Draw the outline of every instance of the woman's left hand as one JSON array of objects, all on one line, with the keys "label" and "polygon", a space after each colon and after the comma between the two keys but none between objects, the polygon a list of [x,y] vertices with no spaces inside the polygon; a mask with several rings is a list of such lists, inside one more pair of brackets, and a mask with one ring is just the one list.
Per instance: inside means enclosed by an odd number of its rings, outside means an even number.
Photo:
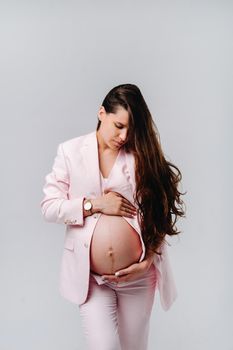
[{"label": "woman's left hand", "polygon": [[150,267],[151,263],[151,260],[146,259],[139,263],[135,263],[126,268],[119,270],[115,274],[109,275],[103,275],[101,276],[104,281],[117,283],[124,282],[133,281],[137,279],[147,272]]}]

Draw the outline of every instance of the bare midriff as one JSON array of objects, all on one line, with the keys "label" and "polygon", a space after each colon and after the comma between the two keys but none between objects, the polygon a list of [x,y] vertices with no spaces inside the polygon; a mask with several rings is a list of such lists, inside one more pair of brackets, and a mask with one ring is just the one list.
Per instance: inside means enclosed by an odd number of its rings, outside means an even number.
[{"label": "bare midriff", "polygon": [[139,235],[135,229],[121,216],[100,214],[101,215],[95,227],[92,238],[90,250],[90,267],[91,271],[100,275],[105,274],[113,274],[118,270],[125,268],[134,263],[139,261],[142,251],[142,247]]}]

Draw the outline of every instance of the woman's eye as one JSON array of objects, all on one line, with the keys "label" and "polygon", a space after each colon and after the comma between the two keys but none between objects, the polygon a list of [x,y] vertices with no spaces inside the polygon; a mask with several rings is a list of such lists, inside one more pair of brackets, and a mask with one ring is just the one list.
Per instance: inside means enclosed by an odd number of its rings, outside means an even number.
[{"label": "woman's eye", "polygon": [[122,126],[119,126],[115,124],[116,127],[120,129],[122,129]]}]

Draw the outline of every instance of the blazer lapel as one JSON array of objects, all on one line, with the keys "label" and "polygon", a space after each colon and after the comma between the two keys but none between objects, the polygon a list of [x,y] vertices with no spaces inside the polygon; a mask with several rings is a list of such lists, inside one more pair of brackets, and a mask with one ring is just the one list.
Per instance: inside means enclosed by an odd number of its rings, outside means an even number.
[{"label": "blazer lapel", "polygon": [[102,195],[101,190],[100,176],[99,167],[98,144],[97,145],[96,131],[86,134],[83,145],[80,150],[80,152],[82,156],[85,167],[84,176],[86,177],[86,181],[88,185],[89,193],[90,196],[94,196],[98,197]]},{"label": "blazer lapel", "polygon": [[133,193],[135,190],[135,164],[134,155],[131,153],[129,153],[125,152],[125,157],[127,165],[128,171],[129,169],[131,183],[133,187]]}]

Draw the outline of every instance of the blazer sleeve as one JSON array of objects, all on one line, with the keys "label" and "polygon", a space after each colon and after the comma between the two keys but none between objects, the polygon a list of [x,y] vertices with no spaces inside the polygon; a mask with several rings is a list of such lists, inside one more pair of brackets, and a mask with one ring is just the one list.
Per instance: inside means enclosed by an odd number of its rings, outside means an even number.
[{"label": "blazer sleeve", "polygon": [[176,299],[178,295],[178,293],[174,277],[173,270],[171,265],[169,256],[166,243],[163,243],[162,247],[161,248],[162,255],[160,256],[156,254],[154,256],[154,263],[157,268],[158,274],[159,272],[158,281],[158,289],[159,291],[161,304],[164,310],[167,311],[171,306]]},{"label": "blazer sleeve", "polygon": [[84,196],[76,197],[78,198],[69,199],[68,191],[70,182],[68,170],[64,154],[62,144],[59,144],[57,150],[57,154],[54,161],[51,172],[45,176],[45,183],[43,189],[44,197],[40,203],[41,210],[45,221],[61,224],[77,225],[84,226],[83,209],[83,204]]}]

